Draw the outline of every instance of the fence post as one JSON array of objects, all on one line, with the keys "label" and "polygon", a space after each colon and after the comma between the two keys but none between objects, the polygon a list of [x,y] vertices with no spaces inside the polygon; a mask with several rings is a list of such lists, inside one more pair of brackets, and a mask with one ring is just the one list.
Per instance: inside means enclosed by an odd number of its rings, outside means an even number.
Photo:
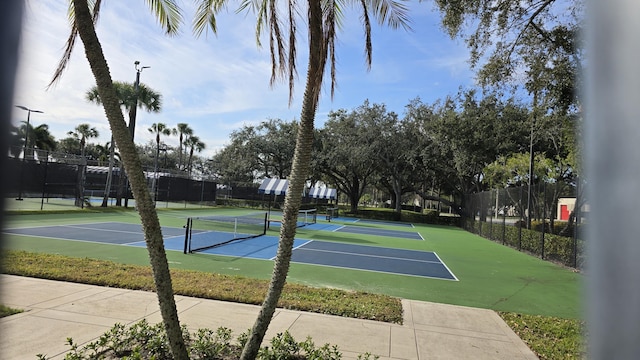
[{"label": "fence post", "polygon": [[519,204],[520,212],[519,210],[518,237],[518,248],[519,252],[521,250],[522,236],[522,225],[523,213],[524,211],[522,203],[523,193],[523,186],[520,186],[520,193]]},{"label": "fence post", "polygon": [[580,193],[581,189],[579,177],[576,177],[576,206],[574,210],[574,214],[575,220],[574,219],[573,240],[573,267],[577,269],[577,253],[578,249],[577,245],[578,233],[578,224],[580,220]]},{"label": "fence post", "polygon": [[545,241],[546,223],[547,211],[546,207],[547,205],[547,201],[546,182],[543,182],[543,212],[542,221],[541,242],[541,259],[545,259]]}]

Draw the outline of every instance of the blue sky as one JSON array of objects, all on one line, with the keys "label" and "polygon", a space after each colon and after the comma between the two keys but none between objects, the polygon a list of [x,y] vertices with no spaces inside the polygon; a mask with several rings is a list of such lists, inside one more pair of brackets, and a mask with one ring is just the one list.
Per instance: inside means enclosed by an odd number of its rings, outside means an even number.
[{"label": "blue sky", "polygon": [[[151,66],[141,72],[141,81],[163,95],[163,110],[157,114],[138,112],[135,138],[137,143],[144,143],[154,138],[147,130],[153,123],[162,122],[173,128],[179,122],[188,123],[208,148],[201,154],[208,157],[228,143],[229,134],[247,124],[257,124],[269,118],[277,118],[288,121],[298,119],[306,73],[306,32],[298,32],[298,76],[291,106],[288,106],[288,87],[284,82],[269,87],[270,63],[268,47],[257,48],[255,38],[255,16],[251,13],[235,14],[235,8],[230,8],[218,17],[218,34],[206,33],[195,39],[190,26],[194,10],[192,1],[181,2],[185,20],[179,36],[169,37],[165,36],[143,0],[104,1],[97,30],[114,80],[134,82],[136,74],[133,61],[140,61],[140,66]],[[330,110],[353,109],[366,101],[385,104],[388,110],[403,115],[405,105],[417,97],[428,103],[456,93],[459,87],[473,87],[473,73],[468,64],[468,52],[462,40],[452,40],[440,29],[439,16],[429,1],[411,4],[412,31],[394,30],[376,25],[373,29],[373,61],[371,70],[367,71],[364,56],[364,38],[358,13],[347,13],[344,26],[338,36],[337,59],[337,88],[334,99],[330,98],[329,85],[325,86],[316,118],[316,126],[321,128]],[[92,142],[106,143],[110,139],[108,124],[102,108],[86,101],[84,95],[94,82],[79,38],[68,68],[60,81],[52,88],[46,89],[63,50],[69,31],[66,0],[28,0],[26,4],[15,100],[15,104],[43,111],[30,114],[33,126],[46,123],[57,140],[63,138],[80,123],[91,123],[102,135]],[[26,112],[16,108],[12,120],[15,125],[26,120]],[[171,145],[177,145],[178,139],[169,137],[163,140]],[[304,23],[300,21],[299,29],[304,31]]]}]

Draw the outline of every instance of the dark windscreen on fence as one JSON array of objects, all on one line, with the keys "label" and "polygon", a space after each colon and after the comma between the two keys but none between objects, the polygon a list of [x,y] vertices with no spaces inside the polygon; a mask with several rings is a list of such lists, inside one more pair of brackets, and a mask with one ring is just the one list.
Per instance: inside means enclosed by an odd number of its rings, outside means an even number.
[{"label": "dark windscreen on fence", "polygon": [[575,185],[552,183],[534,184],[529,192],[529,186],[512,187],[466,195],[465,200],[464,213],[468,216],[463,223],[464,228],[492,240],[542,258],[576,268],[582,268],[584,243],[581,238],[588,219],[588,208],[577,180]]}]

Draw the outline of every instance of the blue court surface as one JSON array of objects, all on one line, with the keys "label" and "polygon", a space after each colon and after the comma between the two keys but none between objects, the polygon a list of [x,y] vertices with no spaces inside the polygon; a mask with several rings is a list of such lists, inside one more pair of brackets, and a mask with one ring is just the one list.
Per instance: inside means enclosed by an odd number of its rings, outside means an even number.
[{"label": "blue court surface", "polygon": [[[447,280],[458,280],[448,268],[434,252],[408,250],[312,240],[295,239],[292,261],[298,263],[360,270]],[[4,233],[66,240],[103,243],[143,247],[146,246],[140,225],[111,222],[71,225],[62,225],[25,228],[5,229]],[[200,253],[211,254],[240,258],[273,259],[276,254],[278,243],[278,236],[261,236],[256,238],[236,241],[217,247],[201,251]],[[184,251],[185,229],[181,228],[163,227],[162,231],[165,238],[165,246],[166,250]]]}]

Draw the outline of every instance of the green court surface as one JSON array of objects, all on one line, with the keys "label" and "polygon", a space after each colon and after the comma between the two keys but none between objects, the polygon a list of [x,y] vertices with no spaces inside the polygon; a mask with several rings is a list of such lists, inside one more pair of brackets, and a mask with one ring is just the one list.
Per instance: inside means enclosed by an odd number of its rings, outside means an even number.
[{"label": "green court surface", "polygon": [[[292,263],[287,281],[317,287],[326,287],[380,293],[402,298],[436,302],[520,313],[568,318],[582,318],[582,275],[573,271],[514,250],[454,227],[417,224],[413,227],[382,224],[358,224],[343,218],[345,224],[401,231],[419,232],[424,240],[417,240],[299,228],[296,238],[435,252],[459,281],[455,281],[313,265]],[[60,254],[69,256],[95,258],[130,264],[148,265],[148,255],[145,249],[128,246],[77,241],[3,234],[2,248],[8,249]],[[270,279],[273,261],[195,253],[186,255],[177,251],[168,251],[167,255],[171,267],[265,279]],[[102,222],[116,222],[140,224],[137,212],[129,211],[54,213],[40,212],[36,214],[5,216],[5,228],[29,227]],[[177,208],[159,208],[158,212],[162,226],[179,227],[185,225],[187,216],[227,215],[247,213],[247,209]],[[278,235],[276,228],[268,231],[268,235]],[[342,224],[339,217],[330,224]],[[319,223],[325,222],[318,215]]]}]

